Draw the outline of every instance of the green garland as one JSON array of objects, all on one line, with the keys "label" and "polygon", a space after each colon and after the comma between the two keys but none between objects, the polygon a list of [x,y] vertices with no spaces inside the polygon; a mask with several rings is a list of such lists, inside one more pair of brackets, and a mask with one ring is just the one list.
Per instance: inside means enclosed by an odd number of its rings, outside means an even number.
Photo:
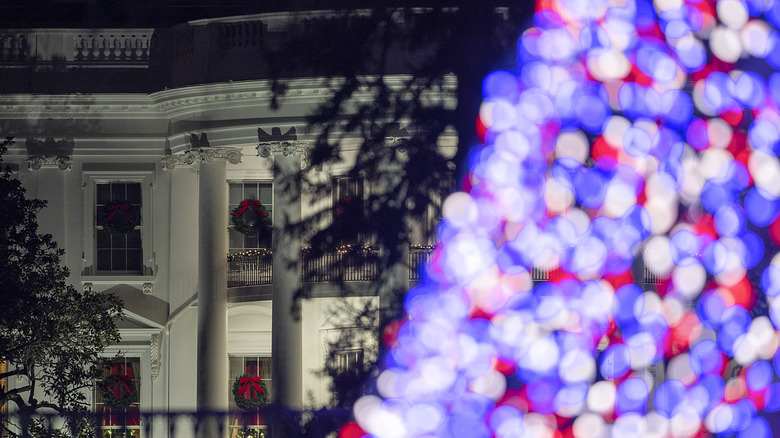
[{"label": "green garland", "polygon": [[104,405],[113,409],[126,409],[136,400],[136,388],[132,379],[122,376],[114,375],[110,375],[99,382],[97,386],[102,396]]},{"label": "green garland", "polygon": [[259,234],[261,238],[272,230],[271,219],[266,208],[258,200],[245,199],[238,206],[231,211],[231,221],[235,230],[246,235],[254,235]]},{"label": "green garland", "polygon": [[102,215],[98,217],[98,223],[107,231],[118,234],[126,234],[132,232],[141,222],[141,216],[138,206],[131,204],[126,201],[119,201],[106,204],[103,209]]},{"label": "green garland", "polygon": [[260,377],[247,374],[244,374],[236,378],[233,385],[232,392],[236,406],[242,409],[254,409],[266,404],[268,397],[267,387]]}]

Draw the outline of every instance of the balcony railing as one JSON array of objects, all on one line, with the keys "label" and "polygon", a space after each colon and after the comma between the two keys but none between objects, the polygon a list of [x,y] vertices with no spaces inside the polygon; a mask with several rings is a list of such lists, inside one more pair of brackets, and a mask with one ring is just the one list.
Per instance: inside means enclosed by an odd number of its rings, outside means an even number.
[{"label": "balcony railing", "polygon": [[374,248],[358,246],[345,246],[331,252],[317,253],[305,247],[302,253],[302,281],[307,282],[359,281],[373,281],[377,279],[378,267],[378,250]]},{"label": "balcony railing", "polygon": [[[375,281],[378,277],[378,249],[359,246],[346,246],[330,252],[316,253],[307,248],[302,249],[302,282],[365,281]],[[273,284],[273,259],[271,250],[260,249],[228,255],[228,288],[267,285]],[[409,280],[421,280],[421,270],[430,261],[434,247],[430,245],[410,245],[408,259],[409,267]],[[530,271],[532,280],[537,282],[550,281],[550,273],[556,269],[557,265],[541,263],[532,267]],[[645,267],[644,272],[644,283],[650,285],[656,285],[668,279],[668,275],[660,277]]]},{"label": "balcony railing", "polygon": [[[6,413],[1,417],[5,426],[24,438],[50,438],[68,436],[73,438],[87,436],[104,438],[117,437],[137,437],[166,436],[170,438],[204,436],[198,431],[215,429],[209,438],[271,438],[278,436],[289,438],[320,437],[329,436],[350,419],[350,409],[333,408],[298,412],[267,405],[254,412],[240,411],[218,412],[141,412],[139,416],[141,426],[130,426],[126,424],[104,426],[103,414],[82,412],[57,414],[53,413],[38,413],[31,415],[24,415],[18,412]],[[90,423],[89,430],[70,429],[66,424],[67,419],[71,425]],[[262,417],[264,424],[254,426],[254,417]]]},{"label": "balcony railing", "polygon": [[431,245],[411,245],[409,249],[409,280],[421,280],[421,271],[424,265],[427,264],[431,257],[434,247]]},{"label": "balcony railing", "polygon": [[258,249],[260,250],[248,251],[228,255],[228,288],[250,286],[269,285],[273,283],[273,262],[272,253],[270,250]]},{"label": "balcony railing", "polygon": [[152,37],[154,29],[104,29],[100,30],[82,29],[38,29],[4,30],[0,31],[0,65],[13,64],[25,64],[34,61],[37,65],[58,64],[67,67],[100,66],[127,67],[139,67],[144,68],[148,67]]}]

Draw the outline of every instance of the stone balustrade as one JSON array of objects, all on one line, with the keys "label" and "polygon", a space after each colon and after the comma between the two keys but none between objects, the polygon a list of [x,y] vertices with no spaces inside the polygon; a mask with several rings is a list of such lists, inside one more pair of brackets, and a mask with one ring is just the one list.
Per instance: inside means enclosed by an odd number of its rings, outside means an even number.
[{"label": "stone balustrade", "polygon": [[0,30],[0,65],[26,65],[33,64],[41,67],[49,65],[61,67],[105,66],[144,67],[148,66],[154,29],[108,29],[98,30],[74,29],[26,29],[24,30]]}]

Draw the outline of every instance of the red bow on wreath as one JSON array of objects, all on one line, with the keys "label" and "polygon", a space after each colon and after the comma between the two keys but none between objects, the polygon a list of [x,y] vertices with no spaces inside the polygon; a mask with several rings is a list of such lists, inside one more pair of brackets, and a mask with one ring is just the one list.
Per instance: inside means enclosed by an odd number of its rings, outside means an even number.
[{"label": "red bow on wreath", "polygon": [[127,394],[133,394],[128,384],[132,378],[132,372],[131,368],[124,365],[116,365],[112,367],[111,375],[116,378],[115,379],[117,383],[114,385],[113,394],[115,398],[120,398],[124,396],[123,391]]},{"label": "red bow on wreath", "polygon": [[258,377],[247,377],[238,379],[241,386],[238,392],[238,396],[243,395],[247,399],[252,399],[252,392],[251,390],[253,387],[257,394],[263,393],[263,389],[262,389],[259,384],[262,378]]},{"label": "red bow on wreath", "polygon": [[125,217],[128,221],[132,221],[132,216],[129,212],[129,203],[115,203],[108,205],[109,213],[105,219],[106,222],[111,221],[117,212],[121,212]]},{"label": "red bow on wreath", "polygon": [[236,216],[241,216],[247,209],[247,208],[251,206],[255,212],[264,217],[266,216],[266,213],[259,208],[261,204],[259,200],[249,201],[243,200],[240,205],[240,209],[233,214]]}]

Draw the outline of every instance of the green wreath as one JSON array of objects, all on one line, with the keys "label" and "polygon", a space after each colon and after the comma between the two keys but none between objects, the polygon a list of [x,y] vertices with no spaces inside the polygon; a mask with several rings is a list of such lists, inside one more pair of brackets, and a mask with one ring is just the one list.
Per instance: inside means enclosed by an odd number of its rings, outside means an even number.
[{"label": "green wreath", "polygon": [[136,399],[136,388],[133,380],[124,376],[110,375],[98,383],[98,389],[102,396],[104,405],[110,408],[117,409],[127,409]]},{"label": "green wreath", "polygon": [[247,235],[255,235],[259,234],[262,237],[271,230],[271,219],[266,208],[257,200],[245,199],[238,206],[231,211],[231,221],[235,230]]},{"label": "green wreath", "polygon": [[126,201],[108,203],[103,209],[102,215],[98,219],[99,224],[107,231],[118,234],[126,234],[132,232],[136,227],[140,225],[141,217],[138,206],[133,205]]},{"label": "green wreath", "polygon": [[247,374],[245,374],[238,377],[234,382],[232,390],[236,406],[242,409],[254,409],[266,404],[268,397],[267,387],[260,377]]}]

